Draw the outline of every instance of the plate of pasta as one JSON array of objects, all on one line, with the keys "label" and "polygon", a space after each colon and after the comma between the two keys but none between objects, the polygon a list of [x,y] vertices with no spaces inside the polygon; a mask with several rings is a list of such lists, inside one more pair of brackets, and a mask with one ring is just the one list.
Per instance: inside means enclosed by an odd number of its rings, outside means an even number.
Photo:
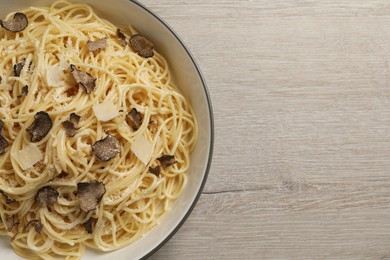
[{"label": "plate of pasta", "polygon": [[40,0],[1,3],[0,41],[0,255],[8,259],[108,259],[114,257],[121,259],[139,259],[148,257],[166,242],[182,225],[194,207],[206,181],[211,161],[213,145],[213,121],[211,104],[205,82],[192,56],[181,40],[164,21],[138,2],[121,0],[115,2],[86,0],[77,2]]}]

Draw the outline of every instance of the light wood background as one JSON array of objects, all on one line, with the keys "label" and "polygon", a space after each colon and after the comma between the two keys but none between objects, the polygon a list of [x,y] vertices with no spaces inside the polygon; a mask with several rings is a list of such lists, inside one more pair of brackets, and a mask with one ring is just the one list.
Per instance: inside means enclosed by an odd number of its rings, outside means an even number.
[{"label": "light wood background", "polygon": [[156,12],[172,26],[184,40],[196,58],[208,83],[214,107],[216,137],[214,158],[209,178],[202,196],[192,215],[176,235],[150,259],[390,259],[390,0],[235,0],[140,0],[147,6]]}]

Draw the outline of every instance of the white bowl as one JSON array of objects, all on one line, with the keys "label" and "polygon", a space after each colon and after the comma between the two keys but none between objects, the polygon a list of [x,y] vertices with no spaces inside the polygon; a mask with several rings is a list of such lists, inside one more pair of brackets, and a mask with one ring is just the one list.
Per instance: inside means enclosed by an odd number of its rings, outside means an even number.
[{"label": "white bowl", "polygon": [[[198,143],[191,157],[191,166],[187,185],[181,196],[174,204],[170,212],[162,219],[161,223],[150,231],[142,238],[123,249],[113,252],[100,254],[88,249],[82,259],[121,259],[125,260],[146,258],[156,251],[174,235],[188,217],[195,205],[205,184],[210,166],[213,147],[213,119],[211,102],[204,79],[194,59],[182,41],[172,29],[159,17],[138,2],[126,0],[105,1],[89,0],[78,0],[73,2],[85,3],[90,4],[99,15],[114,24],[119,25],[133,24],[134,28],[154,42],[158,51],[168,60],[174,81],[192,105],[199,124],[199,136]],[[0,11],[0,17],[4,17],[6,14],[33,6],[49,6],[54,0],[16,0],[14,1],[2,1]],[[8,238],[0,237],[0,256],[4,259],[21,259],[12,251]]]}]

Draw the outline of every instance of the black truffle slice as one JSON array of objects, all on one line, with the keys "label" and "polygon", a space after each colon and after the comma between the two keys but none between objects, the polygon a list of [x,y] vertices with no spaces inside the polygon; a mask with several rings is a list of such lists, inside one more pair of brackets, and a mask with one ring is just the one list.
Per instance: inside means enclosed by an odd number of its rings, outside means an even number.
[{"label": "black truffle slice", "polygon": [[164,155],[157,159],[160,161],[160,162],[163,168],[166,168],[176,163],[175,159],[173,155]]},{"label": "black truffle slice", "polygon": [[83,86],[85,89],[87,94],[90,94],[95,87],[95,83],[97,79],[90,74],[86,72],[78,70],[73,64],[70,66],[71,73],[73,77],[79,85]]},{"label": "black truffle slice", "polygon": [[14,32],[20,32],[24,30],[28,25],[28,20],[25,14],[17,12],[14,16],[12,20],[6,21],[0,20],[0,23],[3,28],[9,31]]},{"label": "black truffle slice", "polygon": [[5,198],[6,202],[6,204],[10,204],[15,202],[17,200],[10,198],[8,194],[1,190],[0,189],[0,194]]},{"label": "black truffle slice", "polygon": [[101,49],[105,49],[108,45],[107,43],[107,39],[105,38],[100,39],[95,41],[92,41],[88,40],[87,42],[87,46],[89,50],[89,51],[94,52]]},{"label": "black truffle slice", "polygon": [[119,28],[117,28],[116,33],[117,36],[123,46],[126,46],[127,44],[126,37],[124,33],[122,32],[121,31]]},{"label": "black truffle slice", "polygon": [[64,127],[66,135],[69,137],[74,137],[76,134],[77,129],[75,128],[73,123],[68,120],[63,122],[62,121],[62,126]]},{"label": "black truffle slice", "polygon": [[81,116],[78,115],[74,113],[71,113],[70,116],[70,122],[72,122],[75,126],[76,127],[77,127],[80,120]]},{"label": "black truffle slice", "polygon": [[149,124],[148,126],[151,133],[154,134],[157,132],[158,128],[157,122],[155,120],[151,120],[150,119]]},{"label": "black truffle slice", "polygon": [[95,209],[97,205],[105,193],[106,192],[105,185],[102,183],[95,181],[91,181],[93,182],[82,182],[77,184],[77,189],[78,187],[77,193],[80,203],[80,207],[83,212],[88,212]]},{"label": "black truffle slice", "polygon": [[161,167],[159,166],[155,166],[157,167],[152,168],[154,167],[149,167],[149,172],[157,176],[159,176],[161,171]]},{"label": "black truffle slice", "polygon": [[28,93],[29,89],[28,85],[24,85],[26,86],[22,87],[22,90],[20,95],[18,95],[19,98],[23,96],[26,96]]},{"label": "black truffle slice", "polygon": [[93,232],[93,227],[95,224],[97,220],[95,218],[91,218],[89,219],[84,223],[83,224],[83,225],[89,234],[92,234]]},{"label": "black truffle slice", "polygon": [[130,44],[133,50],[138,53],[141,57],[148,58],[153,56],[154,54],[153,50],[154,46],[154,44],[150,41],[144,37],[139,34],[134,34],[130,39]]},{"label": "black truffle slice", "polygon": [[42,208],[53,205],[56,202],[59,195],[59,193],[53,188],[49,186],[47,186],[40,189],[39,189],[35,197],[35,200],[39,207]]},{"label": "black truffle slice", "polygon": [[97,158],[101,160],[102,161],[108,161],[117,155],[120,151],[120,144],[116,137],[115,137],[111,135],[107,135],[105,138],[98,141],[92,146],[92,149]]},{"label": "black truffle slice", "polygon": [[36,232],[39,233],[40,233],[42,229],[42,225],[40,221],[38,220],[33,220],[29,221],[26,225],[25,228],[27,230],[28,227],[32,225],[33,225]]},{"label": "black truffle slice", "polygon": [[74,137],[78,129],[77,128],[80,118],[81,117],[74,113],[73,112],[70,116],[70,120],[69,120],[62,122],[62,125],[64,128],[67,136],[72,137]]},{"label": "black truffle slice", "polygon": [[13,70],[14,70],[14,74],[16,77],[20,77],[21,72],[26,62],[25,58],[24,60],[23,60],[20,62],[14,65]]},{"label": "black truffle slice", "polygon": [[70,175],[68,173],[62,170],[61,173],[56,177],[58,178],[62,178],[60,179],[68,177]]},{"label": "black truffle slice", "polygon": [[134,107],[128,114],[127,116],[130,120],[130,125],[135,132],[141,125],[142,123],[142,116],[140,112],[138,112]]},{"label": "black truffle slice", "polygon": [[[17,228],[20,223],[16,218],[15,215],[11,215],[13,216],[7,218],[7,231],[11,233],[14,228],[15,227]],[[15,231],[18,232],[17,230]]]},{"label": "black truffle slice", "polygon": [[3,130],[2,132],[3,126],[4,124],[2,120],[0,120],[0,155],[4,154],[5,152],[5,148],[9,145],[8,142],[3,135]]},{"label": "black truffle slice", "polygon": [[41,111],[35,114],[34,118],[35,120],[29,128],[27,128],[27,132],[29,133],[31,138],[31,142],[37,142],[42,140],[49,132],[52,127],[52,121],[50,117],[47,112]]}]

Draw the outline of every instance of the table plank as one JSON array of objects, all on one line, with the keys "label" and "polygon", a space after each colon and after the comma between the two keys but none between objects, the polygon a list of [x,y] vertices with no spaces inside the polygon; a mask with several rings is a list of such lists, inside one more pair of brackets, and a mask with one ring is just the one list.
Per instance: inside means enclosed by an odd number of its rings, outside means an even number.
[{"label": "table plank", "polygon": [[207,80],[213,103],[216,128],[215,153],[209,179],[199,203],[189,219],[178,233],[150,259],[263,259],[267,258],[310,259],[390,259],[390,62],[390,2],[383,0],[311,0],[236,0],[205,1],[163,0],[158,1],[143,0],[142,2],[156,12],[172,26],[184,40],[196,58]]}]

